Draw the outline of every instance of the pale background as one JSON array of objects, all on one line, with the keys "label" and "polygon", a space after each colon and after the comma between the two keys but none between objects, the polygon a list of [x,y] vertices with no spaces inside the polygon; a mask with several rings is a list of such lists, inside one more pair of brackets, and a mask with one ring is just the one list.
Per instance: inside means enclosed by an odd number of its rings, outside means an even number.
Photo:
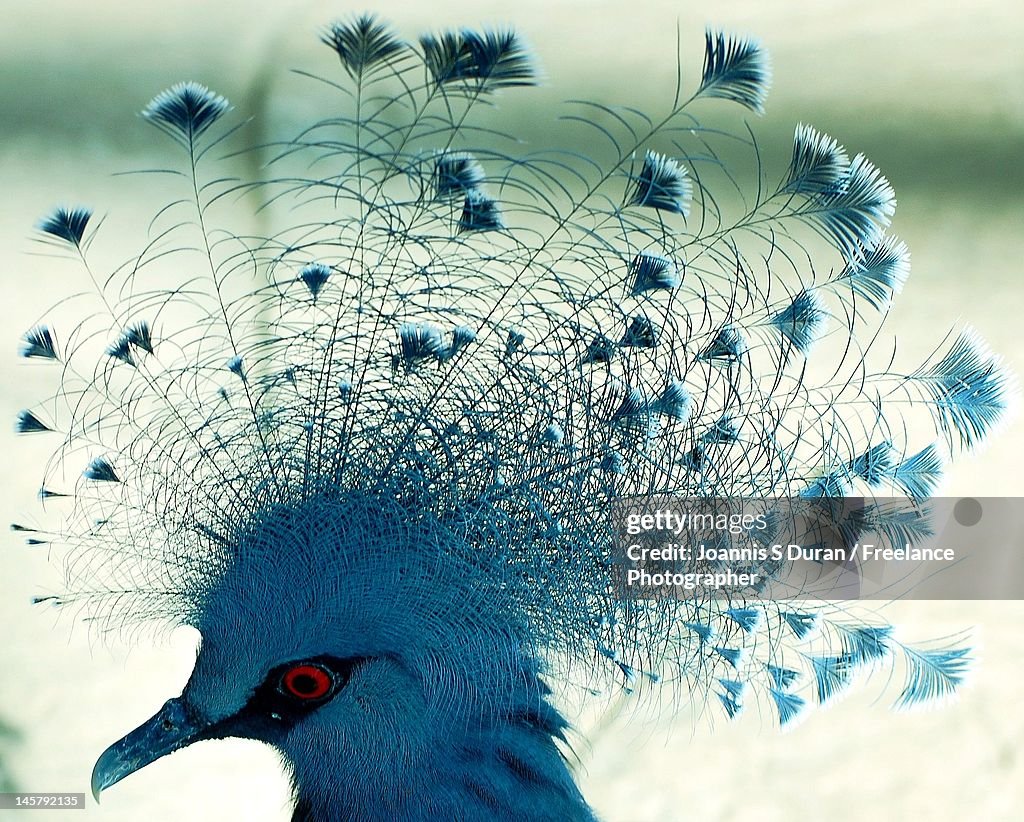
[{"label": "pale background", "polygon": [[[4,0],[0,50],[0,274],[3,284],[0,419],[9,419],[50,390],[52,371],[16,361],[16,338],[80,276],[75,268],[30,255],[32,222],[56,203],[88,203],[110,218],[106,227],[138,238],[163,194],[112,172],[167,162],[167,144],[134,115],[154,93],[180,79],[197,79],[227,95],[244,116],[256,112],[289,134],[292,117],[305,111],[306,101],[288,97],[287,69],[337,70],[327,50],[314,42],[317,25],[356,10],[377,9],[408,37],[442,26],[513,22],[534,46],[547,75],[546,88],[525,98],[537,106],[579,96],[651,107],[672,94],[676,20],[680,23],[690,84],[700,67],[703,28],[708,23],[759,36],[773,55],[775,82],[759,133],[784,165],[794,122],[809,121],[875,161],[894,183],[900,203],[894,228],[913,250],[913,275],[891,318],[909,364],[962,317],[971,321],[1019,374],[1024,372],[1022,259],[1024,255],[1024,15],[1017,0],[983,0],[974,3],[831,0],[824,2],[537,2],[335,3],[178,0],[146,9],[136,2],[56,0],[33,5]],[[1024,791],[1024,712],[1018,691],[1024,648],[1024,603],[916,603],[886,608],[907,639],[938,637],[973,627],[984,651],[974,682],[954,707],[929,713],[891,714],[880,681],[783,735],[755,715],[711,729],[685,714],[675,721],[613,723],[578,748],[585,763],[582,788],[605,820],[900,820],[1019,819]],[[21,732],[17,747],[0,731],[0,755],[21,789],[84,792],[97,753],[180,690],[190,668],[193,638],[184,634],[128,646],[91,642],[85,629],[27,602],[56,579],[43,551],[26,547],[11,533],[0,546],[0,720]],[[151,766],[105,794],[102,808],[91,805],[84,817],[99,820],[286,820],[287,791],[273,754],[255,743],[200,744]],[[943,490],[947,495],[1023,495],[1024,430],[1018,418],[981,452],[959,460]],[[31,520],[45,449],[3,433],[0,520]],[[1008,543],[1024,549],[1019,533]]]}]

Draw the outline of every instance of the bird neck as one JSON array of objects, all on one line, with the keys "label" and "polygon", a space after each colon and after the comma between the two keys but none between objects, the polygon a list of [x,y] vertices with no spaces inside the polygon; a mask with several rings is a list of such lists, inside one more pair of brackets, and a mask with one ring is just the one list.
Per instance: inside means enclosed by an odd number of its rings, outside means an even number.
[{"label": "bird neck", "polygon": [[377,751],[354,739],[343,753],[337,779],[323,779],[324,774],[294,772],[296,803],[292,822],[357,822],[420,820],[463,820],[467,822],[502,820],[550,820],[556,822],[596,822],[570,772],[559,744],[564,742],[568,724],[549,701],[549,689],[533,675],[526,681],[516,683],[517,695],[500,710],[493,708],[454,721],[430,722],[431,711],[413,734],[397,730],[409,727],[406,712],[422,710],[422,706],[396,705],[393,715],[382,718]]}]

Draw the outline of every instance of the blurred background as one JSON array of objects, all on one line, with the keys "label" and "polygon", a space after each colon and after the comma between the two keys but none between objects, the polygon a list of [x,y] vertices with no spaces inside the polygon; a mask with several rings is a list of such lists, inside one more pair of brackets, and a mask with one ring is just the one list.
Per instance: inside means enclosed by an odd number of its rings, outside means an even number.
[{"label": "blurred background", "polygon": [[[513,23],[535,50],[546,78],[542,90],[497,99],[509,122],[525,123],[524,140],[549,143],[542,127],[560,100],[582,97],[659,111],[672,99],[678,22],[686,87],[699,80],[705,24],[761,38],[773,57],[774,82],[766,116],[752,123],[779,175],[788,161],[794,123],[807,121],[872,159],[892,181],[900,202],[893,228],[913,250],[913,273],[888,322],[900,339],[899,361],[914,365],[958,324],[968,319],[1019,374],[1024,374],[1024,281],[1024,13],[1018,0],[892,2],[888,0],[824,0],[812,3],[551,0],[346,3],[315,0],[135,2],[52,0],[44,4],[6,4],[0,40],[0,274],[3,284],[0,318],[8,353],[0,357],[2,419],[10,419],[53,389],[54,372],[16,359],[17,338],[61,295],[82,286],[80,269],[33,253],[32,224],[55,204],[88,204],[108,220],[96,252],[117,263],[136,250],[152,215],[166,203],[166,192],[152,178],[114,177],[116,171],[168,165],[171,146],[136,114],[156,92],[179,80],[196,79],[225,94],[259,134],[289,136],[312,117],[325,117],[316,88],[288,73],[293,67],[331,76],[338,62],[315,38],[319,25],[354,12],[376,10],[411,40],[424,30],[461,25]],[[884,608],[904,639],[927,639],[972,628],[982,650],[974,681],[954,706],[932,712],[895,714],[887,710],[894,692],[876,681],[784,735],[755,714],[713,728],[684,711],[675,719],[626,708],[616,716],[580,718],[590,740],[578,743],[584,793],[608,822],[696,818],[715,820],[1017,820],[1024,797],[1024,713],[1017,689],[1024,652],[1024,602],[902,602]],[[59,587],[58,570],[45,553],[10,534],[0,549],[0,790],[87,791],[91,766],[101,750],[179,691],[191,668],[195,638],[187,632],[98,642],[66,616],[28,604],[31,596]],[[98,820],[286,820],[288,789],[273,752],[253,743],[220,742],[197,745],[147,768],[111,790],[82,816]],[[941,493],[951,496],[1023,496],[1024,425],[1017,416],[980,450],[957,461]],[[31,522],[47,447],[2,433],[6,470],[0,472],[0,520]],[[1024,551],[1021,534],[1009,534],[1007,547]]]}]

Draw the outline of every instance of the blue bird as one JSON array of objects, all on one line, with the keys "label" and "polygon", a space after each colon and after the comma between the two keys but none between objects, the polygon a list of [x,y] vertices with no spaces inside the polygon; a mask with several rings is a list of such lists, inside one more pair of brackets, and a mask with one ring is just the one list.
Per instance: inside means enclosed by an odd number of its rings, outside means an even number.
[{"label": "blue bird", "polygon": [[[962,330],[917,368],[898,370],[881,346],[880,325],[909,273],[908,248],[888,231],[897,201],[890,183],[868,159],[808,125],[797,126],[788,167],[768,169],[750,129],[704,126],[705,112],[763,112],[771,71],[758,42],[709,30],[700,78],[656,115],[592,102],[571,103],[559,125],[578,151],[529,149],[495,123],[494,100],[537,84],[535,62],[512,29],[445,30],[409,42],[368,14],[327,26],[321,38],[341,66],[327,79],[337,108],[293,137],[250,148],[270,158],[271,179],[244,181],[225,176],[217,162],[240,137],[227,99],[194,81],[158,93],[142,114],[177,146],[172,175],[182,189],[126,264],[100,271],[90,250],[102,235],[90,207],[60,206],[36,224],[41,238],[82,268],[93,289],[70,301],[83,320],[72,330],[45,319],[24,333],[20,355],[56,366],[55,396],[17,416],[19,433],[59,439],[39,493],[56,521],[27,539],[61,546],[68,591],[43,600],[78,609],[103,630],[152,622],[195,627],[202,639],[185,689],[98,758],[91,779],[95,796],[141,768],[196,741],[236,737],[263,741],[278,750],[293,782],[294,820],[595,820],[572,775],[571,725],[557,705],[566,691],[665,690],[733,716],[754,705],[785,726],[842,692],[860,671],[902,669],[901,707],[951,696],[971,662],[967,645],[905,645],[892,626],[858,617],[852,607],[765,597],[756,585],[726,600],[703,588],[673,596],[629,597],[619,582],[621,505],[636,498],[825,500],[887,492],[925,501],[952,454],[982,441],[1005,411],[1011,378],[973,330]],[[913,523],[869,505],[848,513],[843,532],[913,531]],[[256,202],[270,229],[261,236],[231,228],[231,214]],[[751,566],[768,581],[782,573],[770,560]]]}]

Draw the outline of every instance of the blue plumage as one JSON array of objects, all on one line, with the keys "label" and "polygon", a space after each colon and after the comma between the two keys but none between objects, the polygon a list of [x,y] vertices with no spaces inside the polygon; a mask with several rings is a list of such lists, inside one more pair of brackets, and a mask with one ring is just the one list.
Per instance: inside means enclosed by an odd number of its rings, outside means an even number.
[{"label": "blue plumage", "polygon": [[58,359],[57,351],[52,332],[47,326],[37,326],[25,333],[22,338],[22,342],[19,351],[20,356],[27,358],[36,358],[54,360]]},{"label": "blue plumage", "polygon": [[[59,597],[107,627],[152,620],[196,626],[203,641],[186,692],[102,756],[93,775],[97,792],[164,754],[200,739],[241,736],[275,745],[293,774],[296,819],[594,819],[566,765],[568,724],[554,704],[567,685],[674,688],[736,716],[762,698],[781,727],[840,695],[860,673],[895,665],[906,675],[897,706],[950,696],[967,672],[968,649],[904,646],[893,629],[832,607],[759,600],[728,602],[704,594],[637,601],[616,587],[617,505],[636,496],[827,498],[883,490],[925,499],[939,482],[947,451],[975,445],[994,427],[1006,405],[1008,378],[997,359],[969,329],[915,371],[870,367],[879,323],[910,269],[906,245],[887,233],[896,197],[877,167],[807,125],[797,126],[789,167],[773,187],[732,172],[714,153],[717,138],[761,154],[742,128],[732,135],[700,126],[701,107],[722,99],[762,112],[770,74],[765,53],[756,42],[709,31],[701,83],[658,127],[637,111],[580,104],[565,124],[601,136],[592,153],[510,151],[509,135],[474,123],[480,100],[536,83],[534,64],[514,31],[440,31],[408,44],[370,15],[330,25],[321,36],[343,64],[341,111],[280,144],[270,180],[241,182],[220,176],[210,149],[231,136],[228,100],[196,83],[181,83],[157,95],[142,114],[182,147],[183,198],[154,221],[154,239],[85,298],[83,326],[67,338],[53,415],[24,410],[15,425],[21,433],[64,435],[39,494],[57,515],[51,539],[68,551],[68,592]],[[59,208],[37,225],[47,241],[62,243],[89,267],[90,210]],[[920,519],[865,505],[841,524],[845,536],[873,530],[900,540],[923,535]],[[261,198],[274,230],[255,237],[220,225],[244,194]],[[54,333],[42,323],[22,337],[22,356],[58,361]],[[930,411],[934,443],[900,421],[911,406]],[[728,200],[728,190],[758,192],[740,205]],[[669,135],[672,156],[655,149]]]},{"label": "blue plumage", "polygon": [[19,414],[16,421],[15,426],[16,433],[22,434],[47,432],[52,430],[32,412],[27,410],[22,410]]},{"label": "blue plumage", "polygon": [[636,178],[634,191],[630,200],[631,205],[649,207],[676,213],[687,216],[692,195],[692,186],[686,168],[674,160],[649,150],[646,154],[640,174]]},{"label": "blue plumage", "polygon": [[59,207],[38,222],[37,226],[40,232],[58,240],[66,242],[80,248],[84,234],[92,215],[91,209],[81,207],[70,208]]},{"label": "blue plumage", "polygon": [[763,113],[771,76],[767,55],[756,41],[729,36],[725,33],[708,30],[706,34],[706,46],[703,73],[698,95],[720,98],[735,101],[759,114]]},{"label": "blue plumage", "polygon": [[193,82],[182,82],[157,95],[143,111],[143,116],[159,128],[191,150],[202,136],[229,108],[228,101],[200,84]]}]

